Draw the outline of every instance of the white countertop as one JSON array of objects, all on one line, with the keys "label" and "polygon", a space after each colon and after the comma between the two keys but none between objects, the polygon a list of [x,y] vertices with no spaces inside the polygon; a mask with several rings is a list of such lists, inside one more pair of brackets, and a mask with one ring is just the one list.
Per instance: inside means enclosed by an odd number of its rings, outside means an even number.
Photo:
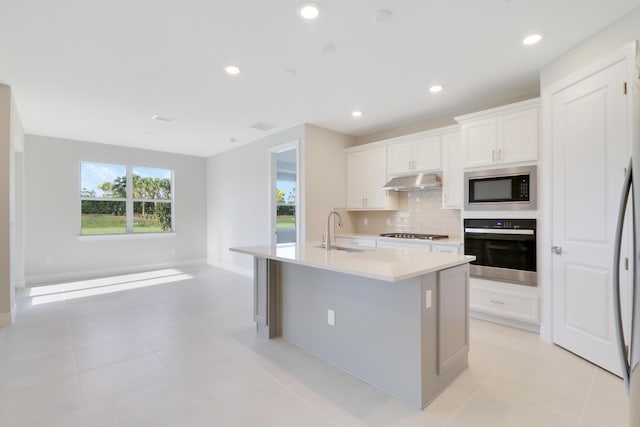
[{"label": "white countertop", "polygon": [[419,276],[471,262],[476,257],[452,254],[428,253],[415,250],[402,249],[372,248],[366,252],[349,252],[337,250],[326,251],[320,247],[320,243],[310,243],[305,245],[287,244],[230,248],[231,251],[286,262],[375,279],[394,282]]}]

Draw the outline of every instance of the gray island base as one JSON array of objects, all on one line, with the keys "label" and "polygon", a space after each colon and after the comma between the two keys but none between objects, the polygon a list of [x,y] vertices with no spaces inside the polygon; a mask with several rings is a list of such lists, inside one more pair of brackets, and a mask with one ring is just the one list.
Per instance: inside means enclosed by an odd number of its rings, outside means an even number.
[{"label": "gray island base", "polygon": [[[275,248],[264,247],[236,248],[231,250],[254,255],[254,316],[259,334],[271,338],[279,336],[385,392],[422,410],[468,366],[468,290],[469,262],[474,259],[452,254],[429,254],[390,249],[377,249],[374,254],[322,254],[309,246],[296,252],[296,258],[277,257]],[[420,264],[415,270],[415,275],[405,273],[385,276],[365,265],[377,262],[390,264],[379,268],[396,269],[399,263],[405,268]],[[419,260],[428,256],[429,266]]]}]

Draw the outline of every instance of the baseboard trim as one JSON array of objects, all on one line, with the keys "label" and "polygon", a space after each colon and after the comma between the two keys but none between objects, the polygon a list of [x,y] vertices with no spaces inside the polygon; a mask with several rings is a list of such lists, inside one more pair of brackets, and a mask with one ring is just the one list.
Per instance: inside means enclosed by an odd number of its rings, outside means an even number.
[{"label": "baseboard trim", "polygon": [[253,269],[248,269],[235,266],[230,264],[222,263],[212,259],[208,259],[207,264],[213,267],[219,268],[228,271],[241,275],[248,277],[253,278]]},{"label": "baseboard trim", "polygon": [[84,280],[115,275],[128,274],[168,268],[175,268],[199,265],[207,265],[206,259],[194,259],[175,262],[141,265],[129,267],[120,267],[105,269],[81,271],[82,272],[69,272],[27,276],[25,281],[27,286],[35,286],[59,282],[79,280]]},{"label": "baseboard trim", "polygon": [[510,319],[508,319],[479,312],[474,311],[470,311],[469,316],[472,318],[491,322],[507,326],[525,330],[533,333],[540,334],[540,325],[528,323]]}]

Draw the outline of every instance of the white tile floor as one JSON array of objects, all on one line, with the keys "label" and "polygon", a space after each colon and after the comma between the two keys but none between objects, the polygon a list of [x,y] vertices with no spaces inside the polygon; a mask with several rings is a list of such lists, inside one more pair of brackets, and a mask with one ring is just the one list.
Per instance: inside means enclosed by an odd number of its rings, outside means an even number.
[{"label": "white tile floor", "polygon": [[0,426],[23,426],[452,426],[626,426],[628,403],[621,380],[562,349],[542,342],[536,335],[480,321],[471,321],[470,367],[423,412],[377,390],[280,339],[266,340],[256,336],[251,318],[252,294],[251,279],[207,267],[188,269],[191,279],[151,286],[144,279],[133,282],[136,289],[79,298],[76,291],[49,296],[63,301],[38,304],[41,298],[22,295],[16,325],[0,330]]}]

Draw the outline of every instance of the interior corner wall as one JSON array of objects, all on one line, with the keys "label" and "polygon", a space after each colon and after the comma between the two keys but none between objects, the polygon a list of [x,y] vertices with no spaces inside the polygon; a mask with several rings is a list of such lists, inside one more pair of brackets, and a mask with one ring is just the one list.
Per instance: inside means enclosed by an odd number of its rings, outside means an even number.
[{"label": "interior corner wall", "polygon": [[601,30],[547,65],[541,70],[540,77],[541,92],[563,78],[620,48],[633,41],[640,39],[640,7],[634,9],[616,21]]},{"label": "interior corner wall", "polygon": [[12,321],[12,312],[14,301],[14,289],[11,276],[11,267],[12,219],[11,212],[13,208],[13,191],[11,187],[13,183],[12,173],[13,163],[12,158],[13,156],[11,142],[11,88],[0,84],[0,327],[9,325]]},{"label": "interior corner wall", "polygon": [[[201,263],[206,263],[206,158],[101,144],[30,135],[26,135],[24,156],[25,194],[25,277],[28,285],[46,282],[76,279]],[[170,169],[174,171],[174,215],[175,233],[170,235],[129,235],[118,238],[114,236],[79,239],[81,217],[80,204],[80,161]]]},{"label": "interior corner wall", "polygon": [[[270,165],[270,148],[297,140],[301,150],[304,150],[305,141],[304,126],[300,125],[242,146],[211,156],[207,160],[207,258],[208,264],[246,275],[253,275],[253,261],[250,256],[230,252],[228,248],[236,246],[263,245],[270,243]],[[302,174],[305,167],[302,163],[299,167]]]},{"label": "interior corner wall", "polygon": [[307,241],[321,241],[326,229],[327,216],[333,209],[346,207],[346,156],[344,150],[355,143],[354,137],[323,128],[311,125],[305,125],[304,163],[305,167],[304,173],[305,181],[305,235]]}]

